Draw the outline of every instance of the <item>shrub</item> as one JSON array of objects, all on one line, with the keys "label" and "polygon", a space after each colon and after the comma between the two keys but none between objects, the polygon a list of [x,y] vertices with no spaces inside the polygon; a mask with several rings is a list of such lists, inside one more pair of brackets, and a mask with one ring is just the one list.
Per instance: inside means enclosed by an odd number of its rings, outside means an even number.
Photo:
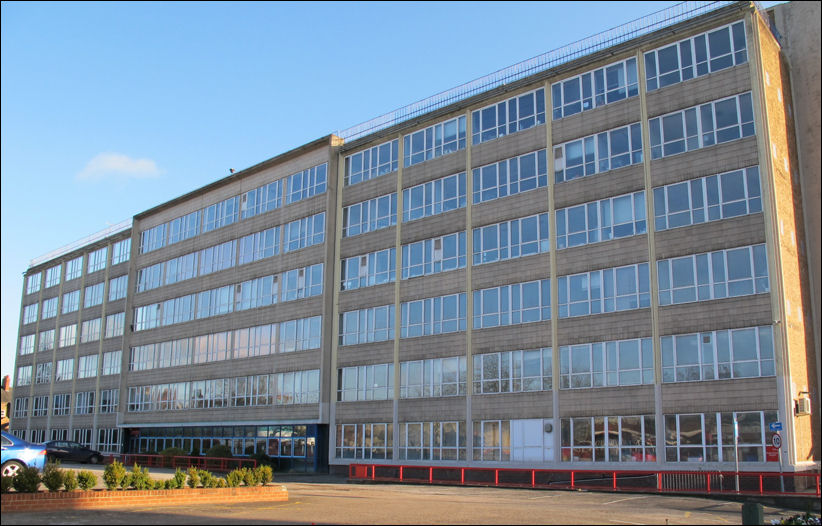
[{"label": "shrub", "polygon": [[183,449],[176,447],[170,447],[160,451],[160,455],[164,457],[163,465],[167,467],[172,466],[173,457],[186,456],[187,454]]},{"label": "shrub", "polygon": [[119,461],[115,461],[105,467],[103,475],[103,480],[106,487],[110,490],[116,489],[118,487],[122,487],[123,480],[128,475],[123,465]]},{"label": "shrub", "polygon": [[224,488],[228,487],[226,480],[226,479],[221,477],[221,478],[216,479],[217,484],[216,487],[219,488]]},{"label": "shrub", "polygon": [[12,485],[16,491],[23,493],[34,493],[38,491],[41,481],[39,470],[36,468],[31,466],[21,468],[13,479]]},{"label": "shrub", "polygon": [[255,486],[259,483],[256,470],[251,469],[247,467],[242,468],[243,476],[243,481],[246,486]]},{"label": "shrub", "polygon": [[153,489],[158,490],[164,489],[164,481],[159,479],[153,481]]},{"label": "shrub", "polygon": [[63,474],[63,484],[66,491],[72,491],[76,490],[78,486],[78,482],[77,473],[72,470],[66,470]]},{"label": "shrub", "polygon": [[96,475],[92,472],[87,470],[83,470],[78,472],[77,477],[78,484],[81,489],[85,491],[91,490],[96,487],[97,483],[97,479]]},{"label": "shrub", "polygon": [[47,462],[43,470],[41,477],[42,482],[50,492],[54,492],[58,491],[62,488],[64,481],[64,472],[59,468],[60,464],[58,460],[57,462]]},{"label": "shrub", "polygon": [[771,521],[771,525],[818,525],[822,524],[820,521],[820,516],[815,516],[807,512],[803,515],[793,515],[789,517],[784,517],[780,519],[775,519]]},{"label": "shrub", "polygon": [[273,479],[273,471],[270,465],[260,465],[255,468],[256,476],[257,480],[264,485],[270,483]]},{"label": "shrub", "polygon": [[1,480],[2,482],[0,486],[0,490],[4,493],[9,493],[12,486],[13,477],[2,476]]},{"label": "shrub", "polygon": [[163,484],[163,489],[169,490],[172,489],[177,489],[176,485],[176,481],[172,478],[170,479],[166,479]]},{"label": "shrub", "polygon": [[243,472],[239,469],[235,469],[227,474],[225,478],[226,484],[229,487],[238,487],[242,483],[243,479]]},{"label": "shrub", "polygon": [[205,456],[210,457],[216,457],[229,458],[233,456],[230,447],[226,445],[221,444],[213,446],[206,451]]},{"label": "shrub", "polygon": [[195,488],[199,486],[200,482],[199,470],[195,467],[188,467],[188,478],[187,483],[190,488]]},{"label": "shrub", "polygon": [[132,478],[132,474],[127,472],[126,473],[122,480],[121,480],[119,485],[122,490],[128,489],[131,485]]},{"label": "shrub", "polygon": [[264,453],[260,452],[261,453],[256,453],[250,456],[250,458],[255,460],[258,466],[266,465],[268,466],[275,467],[277,461]]},{"label": "shrub", "polygon": [[187,474],[179,468],[177,468],[174,474],[173,481],[174,479],[174,488],[172,489],[182,488],[186,480]]},{"label": "shrub", "polygon": [[215,478],[213,474],[205,470],[198,470],[198,474],[203,488],[213,487],[212,482]]},{"label": "shrub", "polygon": [[151,478],[150,479],[148,468],[140,468],[135,462],[130,477],[129,486],[135,489],[139,490],[154,489],[154,484]]}]

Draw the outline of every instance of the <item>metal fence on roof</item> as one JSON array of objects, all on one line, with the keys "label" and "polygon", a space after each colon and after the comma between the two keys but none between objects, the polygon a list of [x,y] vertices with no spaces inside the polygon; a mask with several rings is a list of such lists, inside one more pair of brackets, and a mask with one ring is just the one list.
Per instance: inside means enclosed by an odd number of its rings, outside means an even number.
[{"label": "metal fence on roof", "polygon": [[583,56],[587,55],[719,9],[738,2],[730,1],[685,1],[668,8],[650,14],[613,28],[494,72],[472,81],[439,93],[347,129],[339,131],[335,134],[348,142],[389,127],[480,93],[571,61]]},{"label": "metal fence on roof", "polygon": [[30,268],[70,252],[74,250],[90,244],[120,232],[130,229],[132,225],[132,219],[128,219],[96,233],[90,235],[31,260],[29,264]]}]

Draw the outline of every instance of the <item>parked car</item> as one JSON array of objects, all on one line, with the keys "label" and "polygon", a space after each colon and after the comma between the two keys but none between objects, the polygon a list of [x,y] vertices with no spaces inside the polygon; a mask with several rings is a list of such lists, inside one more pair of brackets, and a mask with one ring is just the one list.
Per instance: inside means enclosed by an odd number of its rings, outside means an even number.
[{"label": "parked car", "polygon": [[2,476],[15,476],[19,470],[25,467],[34,467],[40,470],[44,469],[46,458],[46,446],[39,444],[33,444],[4,431],[2,433]]},{"label": "parked car", "polygon": [[63,461],[71,461],[95,464],[102,462],[103,456],[99,451],[93,450],[79,443],[70,441],[59,440],[53,441],[45,442],[46,451],[49,458],[57,459]]}]

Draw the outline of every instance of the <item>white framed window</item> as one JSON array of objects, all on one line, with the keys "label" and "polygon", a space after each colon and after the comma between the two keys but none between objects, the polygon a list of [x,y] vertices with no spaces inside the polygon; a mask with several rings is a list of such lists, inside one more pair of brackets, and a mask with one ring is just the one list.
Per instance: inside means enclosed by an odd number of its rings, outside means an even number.
[{"label": "white framed window", "polygon": [[[14,405],[12,415],[13,418],[24,418],[28,416],[29,406],[29,397],[20,397],[14,399]],[[18,381],[18,385],[23,385]]]},{"label": "white framed window", "polygon": [[98,354],[90,355],[78,357],[78,364],[77,375],[78,379],[96,377],[98,373]]},{"label": "white framed window", "polygon": [[245,236],[239,240],[239,264],[242,265],[277,255],[280,253],[280,227],[278,226],[266,230]]},{"label": "white framed window", "polygon": [[477,144],[488,141],[540,125],[545,124],[545,93],[543,87],[539,89],[522,94],[472,112],[472,144]]},{"label": "white framed window", "polygon": [[167,224],[164,223],[142,231],[140,235],[140,253],[143,254],[156,250],[165,246],[166,234],[166,228]]},{"label": "white framed window", "polygon": [[550,279],[543,279],[529,282],[513,284],[473,291],[473,328],[478,329],[549,320],[551,316],[550,297]]},{"label": "white framed window", "polygon": [[475,265],[517,258],[535,254],[548,252],[550,247],[549,214],[544,213],[475,228],[473,230],[473,264]]},{"label": "white framed window", "polygon": [[[108,389],[106,390],[101,390],[100,392],[99,409],[100,413],[113,413],[117,412],[119,404],[119,389]],[[104,449],[102,444],[98,444],[98,448]]]},{"label": "white framed window", "polygon": [[539,188],[547,187],[547,169],[546,150],[543,149],[476,168],[472,169],[473,185],[472,204],[477,204]]},{"label": "white framed window", "polygon": [[555,183],[559,183],[597,174],[636,164],[642,163],[642,135],[640,123],[634,123],[627,126],[609,130],[554,146]]},{"label": "white framed window", "polygon": [[234,196],[205,208],[203,212],[203,224],[202,231],[203,233],[218,229],[236,222],[238,218],[240,200],[240,196]]},{"label": "white framed window", "polygon": [[401,303],[401,338],[408,338],[462,331],[466,329],[466,293],[448,295],[405,302]]},{"label": "white framed window", "polygon": [[287,224],[284,229],[283,252],[288,252],[323,243],[325,239],[325,212],[293,221]]},{"label": "white framed window", "polygon": [[281,298],[283,302],[320,295],[322,294],[323,280],[323,263],[313,265],[299,269],[295,269],[287,271],[282,274],[282,293]]},{"label": "white framed window", "polygon": [[[197,294],[197,299],[196,318],[200,319],[227,314],[233,311],[234,303],[234,292],[235,286],[229,285],[227,286],[201,292]],[[177,302],[175,300],[173,308],[166,308],[166,305],[172,305],[167,301],[163,308],[164,314],[164,320],[163,325],[169,325],[185,321],[189,321],[187,314],[182,318],[177,317],[178,312],[183,313],[178,308]],[[254,299],[259,299],[260,303],[266,301],[264,297],[257,298],[255,295]]]},{"label": "white framed window", "polygon": [[41,320],[53,318],[57,315],[58,297],[46,299],[42,303],[42,307]]},{"label": "white framed window", "polygon": [[398,138],[345,157],[345,169],[344,182],[346,186],[369,180],[396,171],[398,167]]},{"label": "white framed window", "polygon": [[65,314],[77,311],[79,308],[80,290],[76,290],[66,293],[64,293],[62,299],[62,314]]},{"label": "white framed window", "polygon": [[341,263],[341,273],[342,277],[341,290],[349,290],[377,285],[395,281],[396,269],[396,248],[392,248],[343,259]]},{"label": "white framed window", "polygon": [[233,240],[201,250],[198,257],[199,263],[199,275],[201,276],[220,271],[225,269],[234,267],[236,262],[236,250],[237,240]]},{"label": "white framed window", "polygon": [[466,267],[466,236],[465,231],[450,234],[406,244],[402,246],[402,279],[409,279],[415,277],[434,274]]},{"label": "white framed window", "polygon": [[653,346],[651,338],[642,338],[562,346],[560,348],[560,388],[567,389],[654,384]]},{"label": "white framed window", "polygon": [[389,194],[351,205],[344,208],[343,213],[343,237],[350,237],[396,225],[397,219],[397,193]]},{"label": "white framed window", "polygon": [[264,325],[234,330],[233,338],[233,347],[232,358],[237,359],[260,356],[270,355],[276,351],[278,338],[277,324],[268,324]]},{"label": "white framed window", "polygon": [[33,397],[33,405],[32,416],[35,417],[48,416],[48,406],[49,396],[47,395]]},{"label": "white framed window", "polygon": [[340,345],[350,345],[390,340],[394,339],[394,327],[395,309],[393,304],[380,306],[345,312],[341,313],[340,332]]},{"label": "white framed window", "polygon": [[460,116],[428,127],[404,136],[404,166],[407,167],[466,148],[466,121],[465,116]]},{"label": "white framed window", "polygon": [[76,343],[77,329],[77,324],[68,325],[60,327],[58,346],[62,348],[65,347],[72,346]]},{"label": "white framed window", "polygon": [[582,204],[562,209],[556,211],[557,235],[557,248],[562,249],[642,234],[647,231],[645,200],[645,191],[633,193]]},{"label": "white framed window", "polygon": [[81,343],[85,343],[99,340],[101,335],[101,326],[102,318],[95,318],[97,319],[87,320],[82,322],[80,339]]},{"label": "white framed window", "polygon": [[52,362],[46,362],[44,363],[37,363],[35,371],[35,384],[46,384],[52,382]]},{"label": "white framed window", "polygon": [[57,265],[57,266],[50,268],[46,270],[46,280],[45,287],[48,288],[59,284],[61,280],[62,265]]},{"label": "white framed window", "polygon": [[176,218],[168,223],[168,243],[169,245],[194,237],[198,235],[201,221],[201,211],[197,210],[186,215]]},{"label": "white framed window", "polygon": [[245,193],[240,196],[240,214],[242,219],[246,219],[281,207],[283,194],[283,180],[282,179],[266,184]]},{"label": "white framed window", "polygon": [[648,262],[632,265],[581,273],[568,276],[561,276],[558,281],[559,317],[563,318],[645,308],[650,307],[650,280]]},{"label": "white framed window", "polygon": [[62,394],[57,394],[53,396],[52,413],[55,416],[60,416],[69,415],[71,411],[71,393],[64,393]]},{"label": "white framed window", "polygon": [[20,337],[20,341],[18,353],[20,355],[26,355],[34,353],[35,347],[35,342],[36,334],[31,334],[29,335],[25,335]]},{"label": "white framed window", "polygon": [[124,332],[125,312],[113,314],[106,316],[105,331],[105,338],[109,338],[122,336]]},{"label": "white framed window", "polygon": [[393,363],[338,368],[338,386],[337,401],[389,400],[393,398],[393,392],[394,368]]},{"label": "white framed window", "polygon": [[109,296],[108,301],[115,301],[126,297],[128,288],[128,275],[125,275],[113,278],[109,282]]},{"label": "white framed window", "polygon": [[765,447],[771,443],[773,432],[769,430],[769,425],[779,420],[777,411],[764,411],[724,412],[720,413],[664,414],[666,439],[665,453],[667,462],[735,462],[735,437],[734,428],[738,428],[738,438],[739,462],[763,462],[765,458]]},{"label": "white framed window", "polygon": [[[98,438],[97,447],[100,451],[105,452],[119,453],[121,448],[121,430],[118,428],[100,428],[98,431]],[[114,412],[116,412],[116,405]]]},{"label": "white framed window", "polygon": [[56,369],[55,378],[55,382],[71,380],[74,378],[74,361],[73,357],[68,359],[58,360]]},{"label": "white framed window", "polygon": [[337,424],[336,433],[337,437],[335,454],[336,458],[359,459],[393,459],[393,423],[363,423],[359,424]]},{"label": "white framed window", "polygon": [[293,352],[321,348],[322,316],[316,316],[312,317],[282,322],[279,326],[279,353]]},{"label": "white framed window", "polygon": [[[95,391],[89,391],[87,392],[79,392],[75,394],[75,415],[93,414],[95,409]],[[75,435],[76,433],[78,430],[75,430]]]},{"label": "white framed window", "polygon": [[153,279],[159,280],[159,275],[162,275],[164,269],[165,277],[165,284],[167,285],[187,280],[196,277],[198,266],[198,252],[193,252],[167,261],[163,264],[154,265],[164,267],[157,272],[158,276]]},{"label": "white framed window", "polygon": [[122,354],[121,349],[116,351],[111,351],[103,353],[103,361],[101,375],[105,376],[110,375],[119,374],[121,370]]},{"label": "white framed window", "polygon": [[465,172],[462,172],[403,189],[403,210],[402,221],[407,222],[435,215],[466,207],[466,185]]},{"label": "white framed window", "polygon": [[453,461],[466,459],[466,450],[465,423],[460,421],[440,421],[436,422],[411,422],[399,424],[399,460],[410,460]]},{"label": "white framed window", "polygon": [[83,255],[71,260],[66,263],[66,269],[65,280],[67,281],[78,278],[82,275],[83,265]]},{"label": "white framed window", "polygon": [[32,365],[27,365],[18,367],[17,374],[17,378],[14,386],[20,386],[31,385],[32,379]]},{"label": "white framed window", "polygon": [[101,282],[97,284],[85,287],[84,294],[84,308],[87,308],[102,304],[105,284]]},{"label": "white framed window", "polygon": [[23,323],[26,324],[33,323],[37,321],[38,310],[39,304],[33,304],[24,306],[23,311]]},{"label": "white framed window", "polygon": [[765,244],[760,244],[657,261],[660,305],[676,304],[755,294],[765,293],[769,291],[769,280],[767,258]]},{"label": "white framed window", "polygon": [[631,58],[626,60],[611,64],[556,83],[552,84],[552,96],[553,120],[558,120],[562,118],[638,95],[638,76],[636,58]]},{"label": "white framed window", "polygon": [[38,351],[46,351],[53,350],[55,345],[55,329],[51,329],[40,332],[38,340]]},{"label": "white framed window", "polygon": [[104,269],[107,263],[108,247],[106,246],[88,254],[87,273],[92,273]]},{"label": "white framed window", "polygon": [[137,273],[137,292],[142,292],[160,287],[163,279],[163,275],[164,263],[161,262],[138,270]]},{"label": "white framed window", "polygon": [[39,292],[41,288],[42,280],[42,271],[37,273],[28,275],[26,278],[26,294],[33,294]]},{"label": "white framed window", "polygon": [[319,388],[320,369],[279,373],[275,375],[274,405],[284,405],[318,403],[320,387]]},{"label": "white framed window", "polygon": [[550,391],[552,387],[552,350],[550,347],[538,349],[506,351],[473,355],[473,394],[487,394],[544,391]]},{"label": "white framed window", "polygon": [[569,418],[561,418],[561,461],[566,462],[656,462],[656,440],[655,419],[654,415],[634,415],[630,416],[604,416]]},{"label": "white framed window", "polygon": [[286,196],[286,204],[291,204],[325,192],[326,190],[327,168],[327,162],[291,175],[287,179],[287,184],[288,192]]},{"label": "white framed window", "polygon": [[466,394],[466,357],[457,357],[441,358],[401,362],[400,367],[401,371],[400,398],[405,399],[450,396],[461,396]]},{"label": "white framed window", "polygon": [[131,237],[112,244],[112,259],[111,264],[114,265],[130,260],[131,244]]}]

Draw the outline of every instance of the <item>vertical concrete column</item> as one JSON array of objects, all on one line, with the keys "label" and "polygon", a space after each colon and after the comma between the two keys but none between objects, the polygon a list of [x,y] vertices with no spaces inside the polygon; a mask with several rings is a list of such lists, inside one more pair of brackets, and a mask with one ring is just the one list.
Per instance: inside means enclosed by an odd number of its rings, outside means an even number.
[{"label": "vertical concrete column", "polygon": [[[45,271],[41,269],[40,274],[41,285],[37,295],[37,320],[35,320],[35,345],[32,354],[32,374],[30,382],[26,390],[31,405],[27,411],[25,429],[28,430],[31,428],[31,421],[33,409],[33,402],[32,397],[34,386],[34,377],[36,366],[37,355],[40,343],[39,339],[40,321],[42,317],[42,308],[41,310],[45,280]],[[28,276],[25,276],[23,286],[24,294],[21,298],[20,311],[18,323],[18,327],[23,328],[24,299],[27,288]],[[16,358],[20,356],[20,335],[18,330],[18,337],[16,341],[15,358],[15,365],[19,366],[19,360]],[[18,391],[21,394],[25,391],[17,386],[17,367],[13,371],[14,391]],[[13,397],[10,413],[6,416],[11,419],[14,411],[14,401],[22,396],[18,395]],[[55,337],[57,336],[57,332],[55,328]],[[53,348],[52,353],[56,350]]]},{"label": "vertical concrete column", "polygon": [[556,244],[556,222],[554,197],[555,185],[555,168],[553,160],[552,128],[553,120],[551,82],[547,80],[544,85],[545,97],[546,125],[546,157],[548,188],[549,236],[550,296],[551,311],[552,391],[553,439],[554,462],[558,464],[561,460],[561,429],[559,392],[560,384],[560,355],[558,345],[558,285]]},{"label": "vertical concrete column", "polygon": [[469,464],[473,463],[473,425],[472,412],[473,378],[472,331],[473,325],[472,267],[473,257],[472,212],[473,192],[472,161],[472,139],[473,133],[471,111],[466,109],[466,289],[466,415],[465,420],[466,452],[466,459]]},{"label": "vertical concrete column", "polygon": [[650,140],[649,121],[643,49],[638,49],[635,55],[637,59],[642,132],[644,184],[646,207],[646,224],[648,247],[648,259],[649,269],[652,333],[652,340],[654,359],[654,394],[656,449],[657,462],[664,460],[664,418],[662,406],[662,362],[659,329],[659,300],[655,242],[655,230]]},{"label": "vertical concrete column", "polygon": [[[103,300],[101,310],[101,320],[100,337],[98,342],[97,361],[97,373],[95,376],[95,406],[92,421],[92,428],[91,449],[98,449],[98,429],[100,398],[100,387],[102,360],[102,353],[107,327],[106,313],[110,294],[110,277],[111,263],[113,252],[113,244],[109,243],[107,246],[107,259],[104,274],[104,287]],[[83,305],[85,302],[85,290],[83,296]]]},{"label": "vertical concrete column", "polygon": [[[52,365],[51,378],[48,395],[49,399],[49,409],[47,416],[45,432],[48,434],[52,427],[52,417],[54,409],[53,404],[53,397],[57,362],[56,357],[59,347],[60,326],[59,324],[62,312],[62,298],[65,281],[65,261],[61,265],[61,280],[58,288],[57,299],[57,306],[56,315],[54,319],[55,329],[55,343],[54,347],[50,353]],[[78,307],[78,319],[75,337],[73,357],[76,363],[78,349],[78,345],[80,334],[80,311]],[[81,276],[81,289],[85,279],[85,272],[86,258],[84,255],[83,262],[83,272]],[[76,375],[72,376],[71,392],[72,396],[71,403],[74,403],[74,379]],[[73,414],[69,406],[69,430],[71,429]],[[36,364],[34,364],[32,381],[35,382],[36,376]],[[33,410],[33,401],[30,410]],[[42,318],[42,311],[40,315]]]},{"label": "vertical concrete column", "polygon": [[397,200],[397,219],[395,237],[395,270],[394,303],[395,310],[394,325],[393,370],[394,376],[393,383],[394,390],[393,395],[392,429],[393,433],[392,441],[393,447],[392,459],[398,459],[399,453],[399,438],[400,434],[399,423],[399,407],[401,374],[400,367],[401,304],[400,298],[402,271],[402,254],[401,231],[404,203],[403,202],[403,185],[402,181],[404,160],[404,143],[403,138],[400,134],[398,141]]}]

